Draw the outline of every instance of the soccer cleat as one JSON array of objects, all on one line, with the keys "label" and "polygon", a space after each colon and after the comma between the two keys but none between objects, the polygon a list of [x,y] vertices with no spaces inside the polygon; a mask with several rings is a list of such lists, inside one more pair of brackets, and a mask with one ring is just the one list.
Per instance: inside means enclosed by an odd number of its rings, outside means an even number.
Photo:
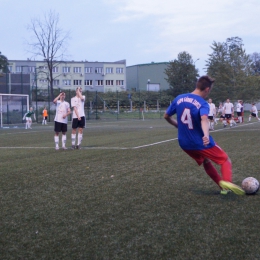
[{"label": "soccer cleat", "polygon": [[59,147],[55,147],[55,150],[59,150]]},{"label": "soccer cleat", "polygon": [[222,195],[226,195],[230,192],[232,191],[224,189],[220,191],[221,196]]},{"label": "soccer cleat", "polygon": [[227,125],[225,123],[223,127],[225,128]]},{"label": "soccer cleat", "polygon": [[73,150],[75,150],[75,145],[72,145],[71,148]]},{"label": "soccer cleat", "polygon": [[225,181],[221,180],[219,183],[220,187],[224,190],[230,190],[236,194],[239,195],[245,195],[245,191],[240,187],[230,182]]},{"label": "soccer cleat", "polygon": [[62,148],[63,150],[67,150],[68,148],[64,146]]},{"label": "soccer cleat", "polygon": [[80,145],[76,145],[76,149],[80,150],[81,149]]}]

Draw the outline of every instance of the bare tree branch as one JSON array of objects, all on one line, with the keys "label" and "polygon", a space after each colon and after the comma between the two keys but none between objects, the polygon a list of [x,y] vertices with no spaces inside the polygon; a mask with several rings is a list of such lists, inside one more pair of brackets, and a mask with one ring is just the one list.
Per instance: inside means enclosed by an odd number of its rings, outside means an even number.
[{"label": "bare tree branch", "polygon": [[67,42],[70,38],[70,32],[64,32],[59,26],[59,15],[54,11],[50,10],[49,12],[44,15],[44,19],[35,18],[31,20],[31,24],[28,25],[28,29],[32,34],[32,42],[27,43],[30,48],[30,52],[33,54],[34,58],[42,57],[46,63],[48,68],[48,77],[47,77],[51,92],[51,97],[53,100],[53,67],[57,66],[63,60],[66,55],[66,50]]}]

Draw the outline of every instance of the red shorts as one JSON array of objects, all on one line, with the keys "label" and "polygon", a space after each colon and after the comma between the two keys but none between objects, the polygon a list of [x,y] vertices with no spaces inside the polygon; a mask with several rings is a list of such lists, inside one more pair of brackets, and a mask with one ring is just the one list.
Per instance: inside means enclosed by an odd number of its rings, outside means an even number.
[{"label": "red shorts", "polygon": [[217,145],[216,145],[213,147],[208,149],[202,150],[183,150],[199,164],[197,165],[201,165],[206,158],[214,162],[219,165],[222,165],[228,159],[228,155]]}]

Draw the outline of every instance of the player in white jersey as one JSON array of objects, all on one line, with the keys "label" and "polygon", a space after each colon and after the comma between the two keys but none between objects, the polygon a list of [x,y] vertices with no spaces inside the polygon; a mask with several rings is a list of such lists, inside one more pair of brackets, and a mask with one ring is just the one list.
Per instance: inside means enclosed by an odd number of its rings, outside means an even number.
[{"label": "player in white jersey", "polygon": [[214,119],[216,115],[216,108],[214,103],[212,103],[212,99],[210,99],[208,100],[209,108],[209,112],[208,116],[209,124],[209,128],[210,130],[214,130]]},{"label": "player in white jersey", "polygon": [[232,122],[231,124],[230,121],[232,118],[233,115],[234,117],[234,109],[233,102],[232,104],[228,98],[225,104],[224,103],[223,110],[225,115],[225,119],[223,121],[224,127],[228,126],[227,125],[227,123],[231,125],[229,126],[232,126]]},{"label": "player in white jersey", "polygon": [[236,111],[239,123],[242,123],[243,122],[242,118],[242,114],[243,108],[242,101],[240,100],[239,99],[236,105]]},{"label": "player in white jersey", "polygon": [[[72,143],[72,149],[80,149],[80,147],[83,137],[83,129],[85,126],[85,116],[84,107],[85,97],[86,96],[82,95],[82,89],[81,87],[77,87],[76,92],[76,96],[71,99],[71,107],[73,108],[73,112],[72,131],[71,137]],[[76,142],[76,138],[77,128],[78,130],[78,141],[76,146],[75,147]]]},{"label": "player in white jersey", "polygon": [[53,101],[53,102],[56,106],[56,114],[54,119],[55,125],[54,129],[55,133],[54,137],[55,147],[56,150],[59,150],[59,133],[62,132],[62,149],[66,150],[66,136],[68,119],[68,115],[71,114],[70,105],[69,103],[65,101],[65,92],[61,92]]},{"label": "player in white jersey", "polygon": [[251,113],[249,116],[249,120],[248,120],[250,123],[251,119],[252,116],[258,119],[259,122],[260,120],[258,117],[258,111],[256,105],[255,107],[255,103],[252,103],[252,106],[250,111]]}]

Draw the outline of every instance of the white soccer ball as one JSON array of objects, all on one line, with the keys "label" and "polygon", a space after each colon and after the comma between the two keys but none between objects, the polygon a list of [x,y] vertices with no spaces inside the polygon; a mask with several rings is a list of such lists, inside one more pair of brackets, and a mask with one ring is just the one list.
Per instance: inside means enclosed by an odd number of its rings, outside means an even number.
[{"label": "white soccer ball", "polygon": [[242,182],[242,185],[241,185],[243,189],[246,193],[247,194],[255,194],[259,189],[259,181],[253,177],[249,177],[245,178]]}]

